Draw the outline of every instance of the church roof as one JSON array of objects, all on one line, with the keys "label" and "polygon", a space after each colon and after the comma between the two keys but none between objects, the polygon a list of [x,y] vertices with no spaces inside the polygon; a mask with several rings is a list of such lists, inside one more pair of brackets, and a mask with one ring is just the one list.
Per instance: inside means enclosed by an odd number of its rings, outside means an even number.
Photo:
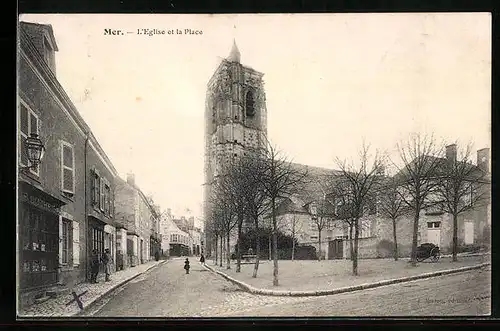
[{"label": "church roof", "polygon": [[231,62],[236,62],[240,63],[240,58],[241,56],[237,46],[235,40],[233,40],[233,45],[227,60]]}]

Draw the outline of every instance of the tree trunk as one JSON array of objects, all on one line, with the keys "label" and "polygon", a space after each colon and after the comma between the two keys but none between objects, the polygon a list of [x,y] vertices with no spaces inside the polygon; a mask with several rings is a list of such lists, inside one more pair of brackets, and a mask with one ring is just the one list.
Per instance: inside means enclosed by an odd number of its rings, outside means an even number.
[{"label": "tree trunk", "polygon": [[349,223],[349,235],[350,253],[350,260],[352,261],[354,260],[354,256],[353,239],[353,224],[352,221],[350,225]]},{"label": "tree trunk", "polygon": [[420,208],[416,208],[415,211],[413,229],[412,251],[411,254],[411,265],[415,267],[416,267],[417,263],[417,259],[416,261],[417,255],[418,235],[419,212]]},{"label": "tree trunk", "polygon": [[258,223],[256,221],[256,257],[253,274],[252,277],[255,278],[257,277],[258,267],[259,269],[260,251],[260,239]]},{"label": "tree trunk", "polygon": [[394,248],[394,260],[397,261],[398,261],[398,255],[397,238],[397,232],[396,223],[396,219],[394,219],[392,220],[393,224],[393,230]]},{"label": "tree trunk", "polygon": [[318,261],[322,260],[321,259],[322,252],[321,251],[321,230],[318,230],[318,248],[319,246],[318,255]]},{"label": "tree trunk", "polygon": [[220,243],[220,262],[219,266],[222,267],[223,265],[223,250],[224,236],[221,236]]},{"label": "tree trunk", "polygon": [[269,249],[268,260],[271,261],[272,255],[272,245],[271,247],[272,239],[271,241],[272,237],[272,233],[270,233],[269,236]]},{"label": "tree trunk", "polygon": [[230,237],[229,233],[228,233],[226,241],[226,263],[227,261],[226,269],[230,269],[230,260],[231,256],[230,251]]},{"label": "tree trunk", "polygon": [[238,236],[237,242],[236,253],[237,257],[236,272],[240,272],[241,270],[241,253],[240,242],[242,231],[242,221],[243,223],[242,217],[243,216],[239,215],[238,223],[238,227],[237,229],[238,233],[237,238]]},{"label": "tree trunk", "polygon": [[274,261],[273,266],[273,286],[277,286],[279,285],[278,276],[278,261],[277,240],[277,225],[276,214],[275,203],[275,199],[273,199],[272,202],[272,209],[273,231],[273,249],[274,253],[273,258]]},{"label": "tree trunk", "polygon": [[292,240],[293,238],[292,245],[292,251],[291,260],[294,261],[294,257],[295,245],[295,234],[293,234]]},{"label": "tree trunk", "polygon": [[214,264],[217,265],[218,259],[218,235],[215,235],[215,252],[214,256],[215,256]]},{"label": "tree trunk", "polygon": [[359,224],[357,219],[354,224],[355,237],[354,238],[354,245],[353,264],[353,275],[356,276],[358,275],[358,246],[359,228]]},{"label": "tree trunk", "polygon": [[459,259],[457,259],[458,241],[458,217],[457,213],[454,213],[453,216],[453,236],[452,241],[453,239],[452,246],[452,261],[455,262]]}]

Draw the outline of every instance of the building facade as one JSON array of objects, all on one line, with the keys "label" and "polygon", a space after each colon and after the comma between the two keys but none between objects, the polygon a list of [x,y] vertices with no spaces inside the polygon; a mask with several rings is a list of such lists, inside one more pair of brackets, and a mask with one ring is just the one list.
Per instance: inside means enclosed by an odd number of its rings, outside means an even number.
[{"label": "building facade", "polygon": [[[114,229],[119,225],[114,221],[113,195],[116,171],[78,111],[56,78],[55,55],[58,48],[51,25],[20,22],[19,33],[18,132],[18,198],[18,234],[19,285],[21,296],[21,304],[30,303],[33,297],[57,285],[69,286],[86,280],[89,274],[89,253],[94,246],[101,252],[105,245],[114,251]],[[44,156],[38,166],[30,168],[26,139],[33,134],[38,135],[45,148]],[[95,223],[104,231],[105,226],[111,236],[94,235]],[[94,173],[100,173],[98,182],[91,179]]]},{"label": "building facade", "polygon": [[[205,221],[209,220],[209,211],[211,207],[208,202],[211,193],[212,185],[223,164],[227,163],[233,158],[259,148],[267,131],[267,112],[263,78],[263,74],[247,66],[241,64],[239,51],[234,41],[229,57],[222,61],[209,81],[207,87],[205,110],[205,124],[204,185],[204,217]],[[205,243],[208,255],[213,251],[209,227],[205,227],[207,239]]]},{"label": "building facade", "polygon": [[[477,151],[476,165],[469,165],[486,175],[477,193],[483,197],[474,207],[459,215],[458,220],[458,246],[479,245],[489,247],[491,239],[491,200],[489,179],[490,175],[489,164],[489,149],[482,149]],[[312,245],[320,252],[318,237],[318,229],[310,209],[310,201],[320,199],[323,192],[312,184],[319,179],[317,169],[309,172],[309,180],[305,190],[300,194],[284,201],[280,206],[278,212],[282,221],[280,225],[283,231],[291,233],[292,224],[295,224],[296,237],[301,245]],[[384,258],[393,256],[394,238],[392,221],[381,214],[376,203],[371,208],[367,208],[359,221],[359,246],[358,257],[363,258]],[[428,243],[436,244],[445,253],[451,253],[453,238],[453,216],[434,205],[421,210],[417,235],[417,244]],[[342,259],[351,257],[349,228],[346,223],[333,217],[324,228],[321,234],[321,254],[327,259]],[[413,234],[413,217],[411,213],[401,216],[396,222],[396,237],[399,257],[408,257],[411,253]],[[446,148],[448,157],[456,158],[456,146],[451,145]],[[333,174],[334,170],[322,169],[326,173]],[[442,157],[442,163],[451,161]],[[316,198],[313,191],[317,191]]]},{"label": "building facade", "polygon": [[[126,181],[119,179],[117,180],[115,198],[116,217],[121,223],[126,224],[126,245],[122,246],[122,252],[125,267],[141,264],[153,259],[156,252],[159,252],[161,239],[160,228],[160,215],[148,199],[138,187],[135,183],[135,176],[128,173]],[[122,232],[121,239],[121,243],[125,242],[125,233]]]}]

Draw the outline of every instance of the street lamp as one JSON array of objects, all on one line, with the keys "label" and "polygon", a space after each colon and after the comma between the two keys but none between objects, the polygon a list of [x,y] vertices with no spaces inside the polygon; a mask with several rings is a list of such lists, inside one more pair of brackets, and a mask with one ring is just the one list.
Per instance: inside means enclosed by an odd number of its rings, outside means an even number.
[{"label": "street lamp", "polygon": [[32,133],[25,141],[26,146],[27,150],[27,154],[30,165],[23,168],[24,169],[33,169],[37,167],[40,163],[45,151],[45,148],[42,142],[38,137],[38,134]]}]

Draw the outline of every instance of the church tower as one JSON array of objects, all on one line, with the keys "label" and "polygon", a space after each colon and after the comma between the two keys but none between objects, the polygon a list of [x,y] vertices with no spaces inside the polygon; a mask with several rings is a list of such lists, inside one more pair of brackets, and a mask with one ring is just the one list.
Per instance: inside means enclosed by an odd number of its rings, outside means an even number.
[{"label": "church tower", "polygon": [[[204,171],[205,176],[204,191],[204,215],[205,223],[208,219],[209,210],[208,201],[215,176],[220,172],[221,165],[240,155],[245,155],[260,148],[260,144],[265,140],[261,139],[267,134],[267,113],[263,78],[264,74],[241,64],[241,55],[234,40],[232,48],[228,57],[222,61],[209,81],[207,85],[205,108],[205,138]],[[210,254],[212,250],[212,239],[206,226],[206,253]]]}]

